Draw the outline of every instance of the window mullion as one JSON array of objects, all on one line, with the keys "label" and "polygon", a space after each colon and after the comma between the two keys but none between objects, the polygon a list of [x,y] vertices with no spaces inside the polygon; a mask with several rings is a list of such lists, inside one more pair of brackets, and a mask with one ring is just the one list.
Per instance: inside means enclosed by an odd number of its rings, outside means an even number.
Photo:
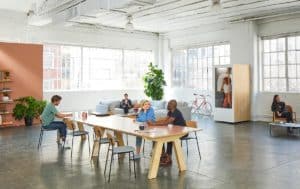
[{"label": "window mullion", "polygon": [[286,82],[286,90],[287,92],[290,91],[288,77],[288,39],[286,36],[285,41],[285,66],[286,70],[285,68],[286,80],[285,78]]}]

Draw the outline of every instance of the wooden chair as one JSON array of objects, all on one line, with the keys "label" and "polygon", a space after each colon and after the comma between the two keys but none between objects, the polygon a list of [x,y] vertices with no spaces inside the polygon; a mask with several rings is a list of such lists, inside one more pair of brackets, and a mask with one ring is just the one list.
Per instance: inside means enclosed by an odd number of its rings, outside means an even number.
[{"label": "wooden chair", "polygon": [[96,146],[98,149],[98,157],[97,162],[99,165],[99,160],[100,146],[103,144],[109,144],[110,142],[108,138],[107,137],[103,137],[104,135],[104,129],[103,129],[99,127],[94,127],[94,132],[95,136],[93,146],[91,155],[91,159],[92,159]]},{"label": "wooden chair", "polygon": [[[273,116],[272,121],[275,122],[286,122],[286,118],[278,117],[277,113],[275,112],[273,112]],[[298,121],[296,119],[296,111],[295,113],[290,105],[286,105],[286,109],[293,114],[293,118],[294,122]]]},{"label": "wooden chair", "polygon": [[[111,150],[110,166],[109,171],[109,175],[108,182],[110,182],[111,170],[113,158],[114,155],[127,154],[128,154],[129,160],[129,169],[131,173],[131,162],[130,158],[132,155],[132,157],[134,156],[134,152],[135,148],[131,146],[123,146],[115,147],[115,144],[116,142],[114,138],[110,133],[106,133],[107,137],[109,140],[109,144],[107,153],[106,158],[104,173],[105,176],[108,160],[109,153]],[[134,175],[136,179],[135,162],[135,161],[133,161],[134,169]]]},{"label": "wooden chair", "polygon": [[71,132],[72,133],[68,134],[72,136],[72,141],[71,154],[71,158],[72,156],[73,149],[74,137],[78,137],[87,136],[88,138],[88,142],[89,152],[90,154],[90,145],[89,132],[87,131],[81,130],[77,130],[76,127],[75,123],[73,121],[69,120],[65,120],[66,126],[67,124],[67,129],[71,130]]},{"label": "wooden chair", "polygon": [[[188,145],[189,147],[188,142],[190,140],[195,140],[197,145],[198,153],[201,160],[201,154],[198,140],[197,133],[198,132],[194,132],[194,136],[189,136],[181,138],[181,145],[182,147],[182,142],[185,141],[186,143],[186,152],[188,157]],[[186,123],[187,127],[196,128],[197,128],[197,122],[195,121],[186,121]]]}]

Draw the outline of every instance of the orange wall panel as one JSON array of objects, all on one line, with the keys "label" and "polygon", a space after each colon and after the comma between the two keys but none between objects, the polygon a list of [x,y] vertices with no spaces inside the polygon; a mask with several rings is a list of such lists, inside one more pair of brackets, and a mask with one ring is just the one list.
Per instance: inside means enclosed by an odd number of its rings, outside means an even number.
[{"label": "orange wall panel", "polygon": [[[6,70],[10,71],[10,77],[12,80],[12,82],[6,85],[14,91],[10,95],[11,98],[14,99],[25,96],[32,96],[38,99],[42,99],[43,97],[43,45],[29,44],[3,43],[0,43],[0,70]],[[2,83],[0,87],[2,89]]]}]

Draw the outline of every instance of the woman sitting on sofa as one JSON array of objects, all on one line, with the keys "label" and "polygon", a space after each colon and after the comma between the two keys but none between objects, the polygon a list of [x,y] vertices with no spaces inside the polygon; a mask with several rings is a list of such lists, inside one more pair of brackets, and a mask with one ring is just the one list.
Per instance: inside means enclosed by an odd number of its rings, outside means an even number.
[{"label": "woman sitting on sofa", "polygon": [[[136,121],[139,122],[144,122],[148,124],[152,124],[151,123],[156,121],[156,120],[153,108],[151,106],[150,102],[147,100],[146,100],[141,103],[141,109],[137,117]],[[136,154],[134,158],[136,159],[140,159],[140,153],[142,141],[142,138],[140,137],[136,137]]]},{"label": "woman sitting on sofa", "polygon": [[[276,117],[286,118],[286,120],[288,123],[292,123],[293,121],[293,116],[292,112],[291,107],[287,106],[284,102],[281,101],[279,95],[275,94],[277,95],[274,95],[272,104],[271,108],[272,112],[274,112]],[[290,130],[292,129],[288,127],[288,132],[293,132]]]}]

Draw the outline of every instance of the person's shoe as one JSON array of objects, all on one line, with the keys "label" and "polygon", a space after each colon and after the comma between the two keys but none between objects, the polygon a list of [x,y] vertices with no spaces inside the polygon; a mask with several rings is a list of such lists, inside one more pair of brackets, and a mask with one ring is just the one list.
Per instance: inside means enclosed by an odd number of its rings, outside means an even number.
[{"label": "person's shoe", "polygon": [[140,160],[141,158],[140,154],[134,154],[133,158],[132,156],[131,159],[132,160],[137,161],[135,160]]},{"label": "person's shoe", "polygon": [[170,155],[167,155],[162,161],[161,159],[160,165],[163,166],[168,166],[172,164],[172,160]]}]

